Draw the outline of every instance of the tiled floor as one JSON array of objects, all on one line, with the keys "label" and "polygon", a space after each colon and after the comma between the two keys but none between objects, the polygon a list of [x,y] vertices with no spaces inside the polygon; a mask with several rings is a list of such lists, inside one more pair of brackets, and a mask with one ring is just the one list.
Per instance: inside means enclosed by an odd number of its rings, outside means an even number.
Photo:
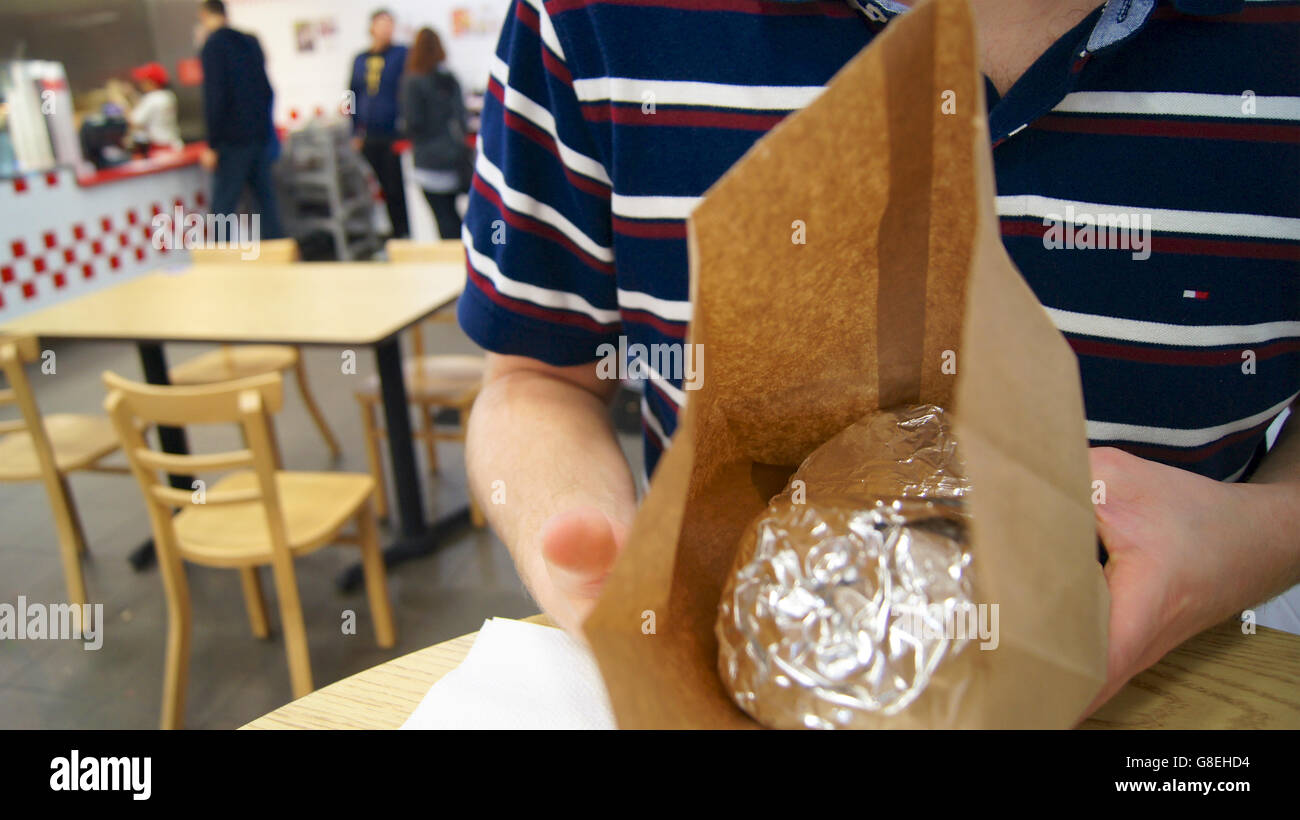
[{"label": "tiled floor", "polygon": [[[101,650],[87,652],[79,641],[0,641],[0,728],[154,728],[159,720],[166,616],[161,580],[155,567],[139,574],[128,565],[127,556],[150,532],[139,488],[130,476],[77,474],[70,480],[92,553],[85,569],[91,600],[104,605],[105,636]],[[490,532],[465,529],[430,556],[389,570],[389,591],[396,610],[399,642],[391,651],[376,648],[364,592],[340,593],[334,580],[357,556],[351,546],[328,547],[296,562],[315,682],[319,687],[405,653],[477,629],[487,616],[523,617],[537,611],[518,579],[505,546]],[[234,728],[290,700],[288,674],[269,574],[263,576],[273,623],[271,640],[256,640],[250,633],[236,572],[189,567],[194,619],[186,724],[190,728]],[[313,390],[344,448],[342,462],[334,466],[291,383],[277,428],[287,468],[366,470],[359,413],[351,393],[375,366],[370,351],[357,350],[358,374],[343,375],[340,349],[310,348],[305,351]],[[38,484],[0,484],[0,603],[65,601],[65,590],[47,498]],[[43,412],[100,412],[104,394],[98,378],[104,369],[141,379],[136,349],[128,344],[77,344],[56,345],[56,374],[31,376]],[[431,480],[421,458],[427,513],[432,519],[465,504],[463,452],[458,444],[441,444],[441,472]],[[430,351],[475,352],[472,344],[453,325],[432,325],[426,333]],[[236,441],[233,429],[204,428],[189,431],[192,449],[211,451]],[[169,361],[176,364],[203,348],[170,344]],[[342,635],[343,611],[356,612],[356,635]],[[639,440],[627,435],[623,448],[639,466]]]}]

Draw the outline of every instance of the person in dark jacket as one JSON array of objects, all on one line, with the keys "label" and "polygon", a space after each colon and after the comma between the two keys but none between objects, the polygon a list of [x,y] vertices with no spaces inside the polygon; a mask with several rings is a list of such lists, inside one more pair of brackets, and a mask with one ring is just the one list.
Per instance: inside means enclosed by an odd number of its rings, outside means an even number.
[{"label": "person in dark jacket", "polygon": [[276,239],[284,236],[271,173],[275,152],[271,143],[276,139],[271,116],[273,93],[266,73],[264,56],[257,38],[229,27],[224,3],[220,0],[204,0],[199,9],[200,25],[208,33],[201,50],[204,108],[209,145],[202,158],[203,166],[213,172],[212,211],[220,215],[235,214],[245,187],[251,187],[256,198],[261,218],[261,238]]},{"label": "person in dark jacket", "polygon": [[460,239],[461,221],[456,208],[456,196],[467,189],[472,170],[472,153],[466,143],[466,111],[460,86],[455,77],[445,66],[445,51],[437,34],[431,28],[424,28],[418,33],[410,52],[401,91],[401,108],[405,134],[412,140],[415,176],[434,214],[442,239]]},{"label": "person in dark jacket", "polygon": [[393,43],[394,19],[390,11],[380,10],[372,14],[370,32],[372,40],[370,49],[358,55],[354,60],[349,86],[353,101],[354,145],[364,156],[374,170],[385,197],[394,237],[406,238],[409,234],[404,184],[400,157],[392,150],[398,139],[398,108],[399,86],[407,57],[407,48]]}]

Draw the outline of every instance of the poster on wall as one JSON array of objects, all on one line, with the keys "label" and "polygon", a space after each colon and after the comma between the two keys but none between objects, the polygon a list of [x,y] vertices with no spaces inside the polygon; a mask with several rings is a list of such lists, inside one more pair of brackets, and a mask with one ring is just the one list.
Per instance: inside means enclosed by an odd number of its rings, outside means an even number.
[{"label": "poster on wall", "polygon": [[294,37],[297,53],[314,53],[317,49],[326,50],[334,46],[338,31],[338,21],[332,17],[313,20],[300,20],[294,23]]}]

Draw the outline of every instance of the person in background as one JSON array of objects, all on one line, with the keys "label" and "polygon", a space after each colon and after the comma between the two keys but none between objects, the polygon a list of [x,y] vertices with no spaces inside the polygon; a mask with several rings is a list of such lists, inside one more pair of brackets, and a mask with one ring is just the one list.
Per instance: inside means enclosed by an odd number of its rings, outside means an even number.
[{"label": "person in background", "polygon": [[399,84],[407,58],[407,48],[393,43],[395,23],[390,11],[382,9],[372,13],[370,30],[372,46],[354,60],[349,86],[355,104],[353,108],[354,146],[363,154],[375,173],[385,197],[394,238],[405,238],[409,236],[404,184],[400,157],[393,150],[397,137]]},{"label": "person in background", "polygon": [[170,79],[167,70],[156,61],[134,68],[129,75],[140,95],[133,105],[127,106],[127,118],[132,131],[131,138],[136,145],[147,147],[150,151],[161,150],[178,150],[185,147],[179,133],[177,96],[169,87]]},{"label": "person in background", "polygon": [[256,37],[230,28],[223,0],[206,0],[200,5],[199,18],[202,29],[208,33],[201,50],[204,106],[209,146],[202,156],[202,165],[213,173],[213,212],[222,215],[235,213],[245,187],[252,187],[261,214],[261,238],[276,239],[284,236],[271,173],[274,152],[269,144],[275,134],[270,114],[273,93],[266,73],[264,55]]},{"label": "person in background", "polygon": [[406,73],[401,86],[401,107],[404,132],[413,144],[414,174],[434,214],[441,239],[459,239],[461,230],[461,221],[456,208],[457,194],[468,190],[469,177],[472,172],[472,154],[466,143],[466,112],[460,85],[445,64],[446,54],[439,37],[431,28],[419,30],[409,54]]}]

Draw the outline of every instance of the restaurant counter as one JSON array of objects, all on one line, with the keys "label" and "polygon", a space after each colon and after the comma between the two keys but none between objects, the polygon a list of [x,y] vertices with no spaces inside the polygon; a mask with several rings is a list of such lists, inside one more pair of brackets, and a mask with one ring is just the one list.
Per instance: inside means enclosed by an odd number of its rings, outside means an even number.
[{"label": "restaurant counter", "polygon": [[0,181],[0,323],[101,287],[182,261],[165,258],[173,252],[154,247],[152,221],[156,215],[206,210],[209,175],[198,166],[204,143],[195,143],[182,149],[82,176],[67,168]]}]

